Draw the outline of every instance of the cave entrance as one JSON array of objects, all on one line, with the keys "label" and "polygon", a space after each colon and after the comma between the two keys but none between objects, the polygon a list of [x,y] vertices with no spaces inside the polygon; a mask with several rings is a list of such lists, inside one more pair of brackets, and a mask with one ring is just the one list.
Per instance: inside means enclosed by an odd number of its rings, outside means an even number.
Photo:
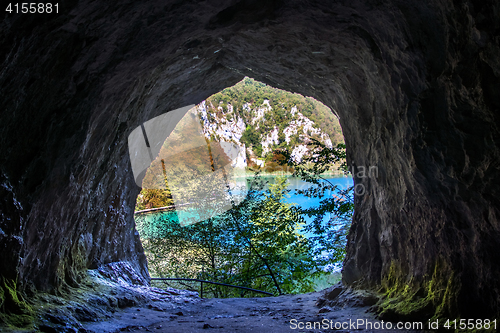
[{"label": "cave entrance", "polygon": [[[337,118],[329,108],[315,99],[274,88],[245,76],[242,81],[211,96],[197,105],[176,110],[146,122],[134,131],[129,139],[131,150],[138,148],[133,136],[146,147],[142,153],[149,164],[136,178],[142,188],[135,205],[135,220],[147,256],[151,277],[202,279],[280,293],[297,293],[323,289],[339,280],[341,263],[345,253],[345,238],[352,218],[353,202],[352,178],[346,175],[344,138]],[[215,297],[254,296],[252,292],[230,289],[219,286],[207,286],[204,293]],[[169,282],[179,288],[197,289],[183,281]]]}]

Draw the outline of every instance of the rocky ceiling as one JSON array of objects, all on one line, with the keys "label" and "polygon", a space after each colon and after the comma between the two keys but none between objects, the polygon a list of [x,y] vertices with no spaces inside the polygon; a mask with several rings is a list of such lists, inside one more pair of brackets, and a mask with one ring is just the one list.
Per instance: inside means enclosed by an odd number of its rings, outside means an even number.
[{"label": "rocky ceiling", "polygon": [[[128,261],[147,277],[147,265],[133,219],[133,206],[139,190],[134,182],[128,155],[127,135],[143,122],[164,112],[201,101],[206,97],[249,76],[273,86],[317,98],[339,114],[348,150],[348,163],[356,168],[377,166],[378,177],[354,177],[354,183],[365,188],[365,194],[357,196],[343,273],[344,283],[357,288],[369,288],[398,295],[401,305],[423,299],[424,310],[443,315],[467,314],[469,318],[500,313],[500,132],[500,4],[496,1],[395,0],[283,1],[250,0],[230,1],[73,1],[61,2],[57,14],[4,14],[0,26],[0,149],[0,274],[7,279],[17,279],[24,290],[57,290],[63,286],[78,286],[87,269],[114,261]],[[402,305],[386,311],[403,314],[407,312]],[[410,285],[411,294],[405,294],[404,285]]]}]

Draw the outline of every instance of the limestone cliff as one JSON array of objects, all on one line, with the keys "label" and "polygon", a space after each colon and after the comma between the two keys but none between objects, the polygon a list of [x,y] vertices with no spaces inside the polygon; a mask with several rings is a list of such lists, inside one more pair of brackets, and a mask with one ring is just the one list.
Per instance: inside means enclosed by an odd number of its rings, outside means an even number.
[{"label": "limestone cliff", "polygon": [[[225,107],[218,105],[214,105],[212,100],[203,102],[196,106],[197,111],[203,123],[203,130],[207,138],[213,138],[218,141],[231,142],[236,143],[240,148],[241,154],[235,162],[238,168],[244,168],[248,166],[247,157],[255,164],[264,166],[266,156],[278,148],[287,148],[292,152],[292,156],[298,163],[307,152],[311,149],[306,145],[311,142],[311,138],[316,138],[328,147],[332,148],[332,141],[329,135],[321,129],[321,125],[316,123],[298,111],[296,104],[290,107],[291,116],[280,123],[280,128],[274,124],[271,130],[266,127],[266,118],[271,119],[276,117],[268,99],[264,99],[261,105],[253,105],[249,103],[242,104],[242,110],[237,110],[229,103]],[[256,139],[254,145],[244,136],[245,132],[250,130],[254,132]],[[333,134],[338,137],[342,135],[337,119],[328,121],[334,124],[336,130]],[[281,105],[282,112],[287,112],[285,106]]]}]

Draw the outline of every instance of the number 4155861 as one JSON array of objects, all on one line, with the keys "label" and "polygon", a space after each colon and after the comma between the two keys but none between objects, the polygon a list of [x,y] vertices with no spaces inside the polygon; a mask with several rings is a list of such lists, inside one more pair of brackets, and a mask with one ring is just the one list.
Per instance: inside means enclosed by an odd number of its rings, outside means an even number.
[{"label": "number 4155861", "polygon": [[7,12],[12,13],[49,13],[47,14],[54,13],[58,13],[58,3],[53,4],[51,3],[9,3],[6,9]]}]

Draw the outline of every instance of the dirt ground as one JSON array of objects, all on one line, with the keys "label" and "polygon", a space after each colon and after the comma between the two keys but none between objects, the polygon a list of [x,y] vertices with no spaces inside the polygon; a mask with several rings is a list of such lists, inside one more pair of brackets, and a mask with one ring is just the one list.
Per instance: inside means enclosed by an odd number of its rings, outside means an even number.
[{"label": "dirt ground", "polygon": [[[232,332],[245,333],[263,332],[267,333],[296,332],[352,332],[356,331],[375,332],[418,332],[407,330],[387,330],[387,323],[376,320],[374,314],[368,312],[369,307],[318,308],[315,304],[322,292],[300,295],[290,295],[275,297],[248,298],[210,299],[199,299],[193,302],[179,302],[175,304],[152,306],[139,308],[134,306],[115,313],[109,321],[93,323],[84,326],[88,331],[97,333],[134,332],[181,333],[193,332]],[[366,320],[371,323],[373,329],[366,329]],[[316,322],[316,327],[307,326],[307,322]],[[363,319],[363,325],[357,326],[354,323],[360,323]]]}]

